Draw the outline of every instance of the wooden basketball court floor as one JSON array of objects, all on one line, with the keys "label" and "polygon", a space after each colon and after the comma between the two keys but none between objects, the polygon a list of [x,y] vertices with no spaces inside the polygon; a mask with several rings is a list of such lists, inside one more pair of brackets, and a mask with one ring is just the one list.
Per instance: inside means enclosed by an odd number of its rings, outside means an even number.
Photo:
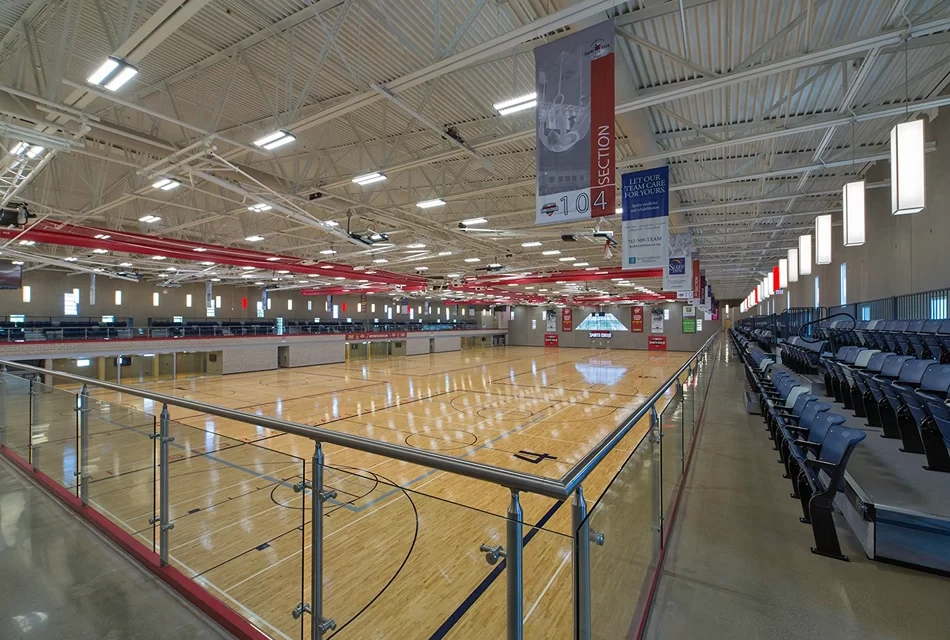
[{"label": "wooden basketball court floor", "polygon": [[[517,347],[484,349],[221,376],[151,381],[138,385],[154,391],[419,448],[557,479],[649,396],[689,357],[688,353]],[[328,638],[503,638],[505,634],[505,573],[487,563],[479,545],[505,545],[508,491],[495,485],[328,444],[326,483],[338,496],[325,507],[324,572],[324,613],[338,624]],[[170,508],[174,529],[169,532],[171,562],[276,638],[309,638],[308,621],[290,615],[299,602],[309,602],[310,511],[293,485],[311,476],[312,442],[304,438],[171,406]],[[89,495],[93,505],[149,545],[157,542],[158,532],[149,521],[156,512],[157,473],[151,434],[161,407],[131,395],[93,389],[89,458],[93,477]],[[521,496],[525,521],[524,598],[525,638],[569,638],[572,627],[571,504],[529,494]],[[73,416],[67,393],[41,394],[34,422],[46,430],[42,466],[62,472],[62,483],[74,482],[66,456],[75,428],[54,416]],[[643,419],[583,484],[591,509],[646,432],[649,424]],[[611,578],[611,553],[630,562],[630,550],[615,548],[594,561],[594,588],[620,588],[623,578]],[[647,487],[630,486],[622,500],[650,509]],[[646,531],[643,522],[616,522],[615,526]],[[649,553],[633,551],[638,563],[649,563]],[[594,637],[619,637],[619,627]]]}]

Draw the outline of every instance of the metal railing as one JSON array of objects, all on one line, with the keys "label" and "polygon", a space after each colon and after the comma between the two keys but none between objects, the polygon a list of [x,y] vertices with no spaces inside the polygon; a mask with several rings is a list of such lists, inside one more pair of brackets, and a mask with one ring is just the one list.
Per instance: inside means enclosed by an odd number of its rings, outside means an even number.
[{"label": "metal railing", "polygon": [[[680,430],[678,482],[685,475],[688,443],[686,439],[686,397],[692,400],[691,442],[695,433],[697,404],[696,391],[700,392],[708,353],[720,335],[718,331],[630,415],[620,423],[559,479],[547,478],[427,450],[412,448],[345,432],[283,420],[58,371],[0,360],[0,449],[11,433],[7,408],[16,408],[9,400],[8,386],[24,377],[10,375],[11,370],[30,375],[28,392],[28,458],[35,471],[41,468],[37,461],[45,439],[35,439],[35,407],[42,394],[37,376],[49,376],[83,385],[75,398],[76,422],[76,493],[87,506],[91,477],[88,457],[89,443],[90,387],[94,387],[141,398],[161,405],[157,428],[148,437],[158,442],[158,509],[151,522],[158,525],[158,555],[163,566],[169,562],[169,531],[175,527],[169,512],[169,444],[173,442],[169,407],[178,407],[313,440],[312,478],[294,486],[295,493],[310,491],[312,516],[310,580],[311,602],[299,602],[293,617],[311,614],[310,639],[323,638],[336,624],[323,614],[323,505],[337,496],[324,482],[326,463],[322,445],[330,444],[499,485],[510,491],[505,547],[482,546],[489,559],[505,558],[507,577],[507,639],[523,639],[523,513],[519,493],[526,492],[572,503],[574,638],[586,640],[592,637],[591,544],[604,545],[604,538],[590,527],[595,512],[589,511],[582,484],[642,419],[649,417],[649,434],[636,446],[617,476],[634,463],[640,464],[647,446],[659,450],[658,470],[663,468],[664,416],[679,412]],[[668,499],[662,477],[657,486],[661,514],[653,527],[660,532],[659,545],[663,547],[670,531],[665,527],[662,506]],[[611,483],[601,496],[598,505],[614,490],[624,483]],[[672,397],[661,413],[657,404],[672,393]]]}]

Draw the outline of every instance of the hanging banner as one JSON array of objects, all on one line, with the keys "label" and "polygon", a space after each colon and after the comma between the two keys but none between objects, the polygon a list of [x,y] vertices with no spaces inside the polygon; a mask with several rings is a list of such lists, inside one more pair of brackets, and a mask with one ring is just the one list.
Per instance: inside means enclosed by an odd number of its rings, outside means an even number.
[{"label": "hanging banner", "polygon": [[696,316],[697,310],[695,306],[691,305],[684,305],[682,313],[682,333],[687,334],[691,334],[696,333],[697,329],[696,322]]},{"label": "hanging banner", "polygon": [[651,311],[651,334],[662,334],[664,331],[664,309],[655,307]]},{"label": "hanging banner", "polygon": [[90,286],[89,305],[96,305],[96,274],[90,274]]},{"label": "hanging banner", "polygon": [[699,300],[701,293],[701,281],[700,262],[698,254],[693,254],[692,261],[692,293],[693,291],[692,300]]},{"label": "hanging banner", "polygon": [[705,305],[706,299],[706,287],[705,276],[701,274],[700,278],[701,282],[700,281],[700,286],[699,301],[700,305]]},{"label": "hanging banner", "polygon": [[691,232],[684,231],[679,233],[669,235],[668,262],[664,269],[663,282],[663,291],[691,292],[692,286],[692,236]]},{"label": "hanging banner", "polygon": [[573,332],[572,309],[568,308],[562,308],[562,326],[561,328],[562,332]]},{"label": "hanging banner", "polygon": [[536,225],[554,224],[615,214],[615,177],[614,124],[615,120],[614,79],[614,20],[608,20],[535,49],[536,83],[537,158]]},{"label": "hanging banner", "polygon": [[669,175],[668,166],[624,174],[622,178],[622,226],[623,258],[622,265],[624,269],[654,268],[662,267],[665,274],[668,267],[669,253],[668,249],[669,185]]},{"label": "hanging banner", "polygon": [[551,333],[557,331],[557,315],[555,310],[546,310],[545,312],[546,332]]},{"label": "hanging banner", "polygon": [[665,351],[667,348],[666,336],[650,336],[648,339],[648,350],[653,351],[660,350]]},{"label": "hanging banner", "polygon": [[643,333],[644,311],[645,306],[633,306],[631,309],[631,332],[636,332]]}]

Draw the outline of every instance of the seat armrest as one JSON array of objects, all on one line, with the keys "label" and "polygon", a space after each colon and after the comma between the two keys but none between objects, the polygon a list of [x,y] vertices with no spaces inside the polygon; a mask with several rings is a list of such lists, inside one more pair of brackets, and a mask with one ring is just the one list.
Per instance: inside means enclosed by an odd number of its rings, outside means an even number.
[{"label": "seat armrest", "polygon": [[836,468],[838,465],[834,463],[815,459],[809,459],[804,460],[804,465],[811,467],[814,471],[823,470],[829,471]]}]

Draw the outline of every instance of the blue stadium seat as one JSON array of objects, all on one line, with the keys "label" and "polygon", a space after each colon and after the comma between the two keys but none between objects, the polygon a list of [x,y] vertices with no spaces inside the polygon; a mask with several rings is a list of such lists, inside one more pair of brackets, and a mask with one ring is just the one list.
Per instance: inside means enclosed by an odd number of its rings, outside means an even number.
[{"label": "blue stadium seat", "polygon": [[891,405],[885,392],[885,387],[890,387],[891,383],[898,379],[901,371],[907,362],[914,360],[912,356],[901,356],[889,354],[885,361],[879,374],[867,379],[867,383],[877,405],[878,413],[883,431],[883,437],[897,439],[901,438],[897,424],[897,417],[896,410]]},{"label": "blue stadium seat", "polygon": [[928,369],[921,381],[920,388],[913,393],[919,406],[915,406],[911,399],[905,397],[915,421],[927,460],[926,469],[937,471],[950,472],[950,457],[937,416],[943,420],[947,414],[946,402],[950,391],[950,364],[936,364]]},{"label": "blue stadium seat", "polygon": [[882,389],[896,417],[896,426],[903,445],[901,450],[910,453],[924,453],[923,448],[915,422],[905,398],[905,392],[912,392],[919,387],[926,371],[937,363],[933,361],[912,359],[905,362],[901,370],[898,380],[888,385],[882,385]]},{"label": "blue stadium seat", "polygon": [[876,400],[871,390],[870,379],[881,372],[884,364],[889,357],[899,357],[889,353],[876,351],[869,359],[867,365],[863,370],[854,370],[852,374],[859,397],[854,398],[855,407],[861,406],[866,417],[868,425],[879,428],[882,426]]},{"label": "blue stadium seat", "polygon": [[941,357],[942,353],[940,342],[936,335],[938,332],[942,323],[942,320],[927,320],[923,325],[917,336],[922,346],[922,352],[917,356],[922,359],[934,359],[943,362]]},{"label": "blue stadium seat", "polygon": [[803,482],[798,486],[803,505],[807,504],[806,517],[802,520],[811,523],[816,545],[811,549],[813,553],[847,561],[847,557],[842,555],[833,518],[833,503],[837,492],[843,488],[842,483],[848,460],[856,447],[866,436],[865,432],[838,424],[834,424],[828,429],[815,459],[810,457],[803,461],[801,475]]}]

